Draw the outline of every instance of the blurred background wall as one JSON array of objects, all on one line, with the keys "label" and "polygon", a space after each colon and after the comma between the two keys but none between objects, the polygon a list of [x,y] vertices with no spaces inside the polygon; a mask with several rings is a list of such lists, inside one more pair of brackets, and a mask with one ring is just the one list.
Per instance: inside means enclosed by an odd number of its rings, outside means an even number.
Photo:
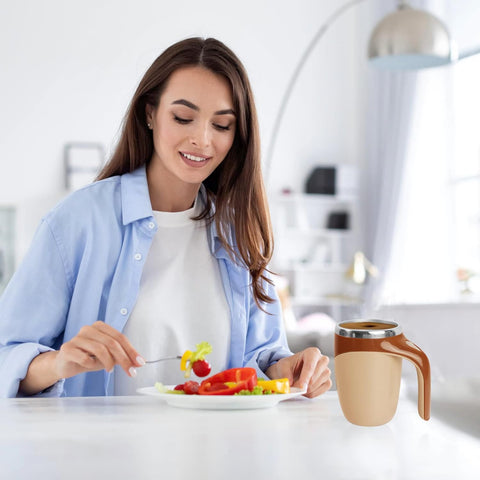
[{"label": "blurred background wall", "polygon": [[[249,72],[258,107],[264,150],[268,142],[281,95],[301,53],[320,25],[343,1],[302,0],[294,2],[279,0],[229,2],[213,0],[199,2],[180,0],[176,2],[141,0],[87,0],[81,1],[43,0],[1,1],[0,30],[0,152],[0,202],[19,202],[52,194],[61,189],[63,184],[62,144],[71,141],[93,141],[103,143],[108,153],[113,147],[124,112],[140,78],[155,58],[170,44],[188,36],[213,36],[223,41],[237,53]],[[360,116],[362,83],[358,71],[366,60],[357,50],[367,48],[359,42],[358,19],[368,8],[361,6],[347,13],[316,49],[292,97],[276,149],[275,168],[269,183],[272,190],[287,186],[296,189],[303,188],[304,177],[311,164],[318,162],[356,162],[362,157]]]}]

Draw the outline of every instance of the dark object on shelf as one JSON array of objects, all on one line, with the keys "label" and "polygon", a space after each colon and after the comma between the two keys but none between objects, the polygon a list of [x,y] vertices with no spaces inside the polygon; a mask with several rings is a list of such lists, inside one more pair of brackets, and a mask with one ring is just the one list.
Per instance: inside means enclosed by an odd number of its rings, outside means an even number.
[{"label": "dark object on shelf", "polygon": [[348,212],[331,212],[328,217],[327,222],[327,229],[337,229],[346,230],[350,228],[349,221],[349,216]]},{"label": "dark object on shelf", "polygon": [[317,194],[324,194],[335,195],[336,191],[336,167],[316,167],[311,173],[307,179],[306,184],[306,193]]}]

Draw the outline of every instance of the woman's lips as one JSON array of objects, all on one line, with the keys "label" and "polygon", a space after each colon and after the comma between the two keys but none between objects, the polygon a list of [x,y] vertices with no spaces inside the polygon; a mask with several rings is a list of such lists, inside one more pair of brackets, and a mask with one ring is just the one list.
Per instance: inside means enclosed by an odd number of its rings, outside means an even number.
[{"label": "woman's lips", "polygon": [[195,167],[199,167],[204,166],[206,162],[212,158],[212,157],[201,155],[195,155],[190,153],[184,152],[179,152],[181,157],[184,162],[191,166]]}]

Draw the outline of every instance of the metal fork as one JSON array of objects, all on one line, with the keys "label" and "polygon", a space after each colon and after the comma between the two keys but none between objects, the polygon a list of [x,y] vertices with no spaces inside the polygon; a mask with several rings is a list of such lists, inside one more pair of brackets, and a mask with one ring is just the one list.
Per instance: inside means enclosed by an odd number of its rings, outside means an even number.
[{"label": "metal fork", "polygon": [[167,360],[181,359],[183,357],[181,356],[172,356],[170,357],[164,357],[154,360],[145,361],[146,364],[150,364],[159,362]]}]

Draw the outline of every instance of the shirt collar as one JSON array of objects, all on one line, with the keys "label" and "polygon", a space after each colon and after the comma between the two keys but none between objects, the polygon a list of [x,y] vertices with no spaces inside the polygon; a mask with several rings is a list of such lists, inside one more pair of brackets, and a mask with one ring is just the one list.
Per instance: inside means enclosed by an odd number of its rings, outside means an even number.
[{"label": "shirt collar", "polygon": [[143,166],[130,173],[122,174],[121,179],[122,219],[125,225],[144,218],[152,217],[153,215],[148,188],[146,173],[146,167]]}]

